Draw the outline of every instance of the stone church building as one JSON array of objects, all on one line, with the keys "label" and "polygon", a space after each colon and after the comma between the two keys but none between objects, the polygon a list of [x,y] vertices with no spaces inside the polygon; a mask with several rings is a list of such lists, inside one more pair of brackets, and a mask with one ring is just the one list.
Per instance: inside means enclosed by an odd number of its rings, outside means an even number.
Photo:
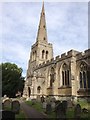
[{"label": "stone church building", "polygon": [[50,43],[48,43],[47,32],[45,16],[44,4],[43,2],[42,8],[38,30],[36,41],[36,43],[32,45],[31,49],[30,58],[28,63],[28,67],[25,84],[23,93],[23,97],[30,98],[37,98],[38,96],[42,96],[42,95],[46,97],[47,96],[55,97],[57,99],[65,99],[81,97],[89,97],[90,95],[90,49],[84,51],[83,53],[75,50],[71,50],[66,53],[61,54],[61,56],[55,56],[57,57],[53,58],[53,45]]}]

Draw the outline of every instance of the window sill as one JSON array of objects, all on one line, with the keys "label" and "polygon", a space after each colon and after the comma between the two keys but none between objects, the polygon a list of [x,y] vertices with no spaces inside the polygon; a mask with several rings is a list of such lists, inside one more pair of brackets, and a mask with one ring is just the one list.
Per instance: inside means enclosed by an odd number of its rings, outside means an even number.
[{"label": "window sill", "polygon": [[90,92],[90,88],[81,88],[76,92],[81,93],[86,92]]},{"label": "window sill", "polygon": [[48,87],[47,89],[52,89],[52,87]]},{"label": "window sill", "polygon": [[62,86],[57,89],[64,89],[71,88],[71,86]]}]

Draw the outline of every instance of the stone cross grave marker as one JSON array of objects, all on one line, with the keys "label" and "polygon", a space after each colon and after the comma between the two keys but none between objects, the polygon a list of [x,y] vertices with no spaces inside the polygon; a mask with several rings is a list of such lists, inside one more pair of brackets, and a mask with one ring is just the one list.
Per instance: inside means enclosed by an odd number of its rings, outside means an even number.
[{"label": "stone cross grave marker", "polygon": [[12,102],[11,108],[12,110],[15,114],[19,114],[20,108],[20,104],[18,100],[15,100],[13,101]]},{"label": "stone cross grave marker", "polygon": [[74,109],[74,117],[78,119],[79,118],[81,118],[81,108],[80,104],[77,104]]}]

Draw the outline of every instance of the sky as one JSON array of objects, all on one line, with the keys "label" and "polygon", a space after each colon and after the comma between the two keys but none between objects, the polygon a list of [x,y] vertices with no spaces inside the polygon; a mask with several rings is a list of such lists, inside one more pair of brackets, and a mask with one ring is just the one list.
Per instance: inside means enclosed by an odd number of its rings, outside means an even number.
[{"label": "sky", "polygon": [[[28,67],[28,61],[30,57],[31,46],[35,43],[37,34],[40,17],[41,10],[42,6],[42,2],[7,2],[3,3],[0,3],[0,10],[2,6],[2,10],[0,18],[0,24],[2,27],[2,32],[0,29],[0,40],[1,38],[0,47],[0,53],[2,56],[1,60],[0,58],[0,63],[3,62],[9,62],[17,64],[17,65],[23,69],[23,76],[26,76],[26,71]],[[46,23],[47,28],[48,42],[53,44],[54,57],[70,50],[73,49],[81,52],[87,49],[88,49],[88,2],[44,2],[45,7]],[[2,33],[2,38],[1,36]]]}]

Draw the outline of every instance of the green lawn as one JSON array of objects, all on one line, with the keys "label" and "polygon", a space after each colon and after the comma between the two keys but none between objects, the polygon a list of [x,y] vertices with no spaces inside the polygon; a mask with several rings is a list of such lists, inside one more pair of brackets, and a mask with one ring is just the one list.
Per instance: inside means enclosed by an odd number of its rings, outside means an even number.
[{"label": "green lawn", "polygon": [[20,113],[15,115],[15,120],[19,120],[19,119],[23,118],[23,120],[27,119],[25,118],[25,114],[24,113],[21,109]]}]

